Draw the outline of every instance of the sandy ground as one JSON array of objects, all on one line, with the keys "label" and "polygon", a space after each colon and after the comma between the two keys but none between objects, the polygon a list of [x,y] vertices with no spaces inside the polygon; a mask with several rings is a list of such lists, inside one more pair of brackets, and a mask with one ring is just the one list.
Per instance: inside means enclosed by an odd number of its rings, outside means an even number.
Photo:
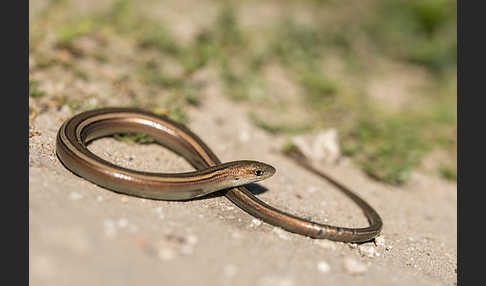
[{"label": "sandy ground", "polygon": [[[95,185],[75,175],[61,165],[55,154],[55,135],[63,121],[73,115],[68,108],[51,108],[35,117],[33,125],[40,134],[29,139],[29,235],[29,259],[30,285],[337,285],[456,285],[457,249],[457,185],[438,178],[415,173],[409,185],[400,188],[388,186],[371,180],[347,160],[340,160],[338,164],[317,166],[354,190],[376,208],[385,223],[382,234],[376,241],[359,245],[312,239],[287,232],[257,220],[234,205],[225,196],[184,202],[147,200],[118,194]],[[353,227],[366,226],[367,222],[359,208],[326,182],[302,169],[279,153],[283,138],[268,134],[252,126],[245,116],[247,109],[209,92],[201,107],[190,111],[191,119],[190,128],[199,135],[223,161],[253,159],[266,162],[276,167],[277,172],[271,179],[261,182],[259,198],[281,209],[326,223]],[[89,148],[103,158],[129,168],[154,171],[183,171],[192,169],[184,160],[158,145],[133,145],[107,138],[94,141]]]}]

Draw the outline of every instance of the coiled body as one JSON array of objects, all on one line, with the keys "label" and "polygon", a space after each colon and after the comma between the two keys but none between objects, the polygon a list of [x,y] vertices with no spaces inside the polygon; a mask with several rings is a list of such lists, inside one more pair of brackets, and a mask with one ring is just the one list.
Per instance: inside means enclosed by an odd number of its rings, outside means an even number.
[{"label": "coiled body", "polygon": [[[225,196],[242,209],[254,216],[266,222],[293,232],[313,237],[350,242],[368,241],[378,235],[382,226],[381,219],[374,209],[360,198],[348,190],[350,196],[363,210],[371,225],[366,228],[343,228],[317,223],[288,214],[268,205],[254,196],[243,185],[265,179],[273,175],[276,170],[271,166],[257,161],[235,161],[222,164],[214,153],[188,128],[165,117],[137,109],[127,108],[106,108],[81,113],[66,121],[59,130],[57,138],[56,149],[59,158],[66,167],[75,173],[97,184],[120,193],[155,199],[172,200],[184,200],[202,196],[226,188]],[[129,132],[148,134],[158,142],[186,159],[197,171],[182,173],[153,173],[136,171],[117,166],[98,157],[86,148],[86,144],[97,138],[114,134]],[[301,165],[321,176],[317,171],[304,161],[300,161]]]}]

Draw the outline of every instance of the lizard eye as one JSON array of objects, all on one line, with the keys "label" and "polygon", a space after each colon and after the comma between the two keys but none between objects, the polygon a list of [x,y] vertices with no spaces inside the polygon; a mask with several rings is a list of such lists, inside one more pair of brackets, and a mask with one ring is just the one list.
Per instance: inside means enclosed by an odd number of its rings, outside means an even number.
[{"label": "lizard eye", "polygon": [[262,176],[264,172],[263,171],[258,169],[259,170],[255,170],[255,172],[254,172],[256,176]]}]

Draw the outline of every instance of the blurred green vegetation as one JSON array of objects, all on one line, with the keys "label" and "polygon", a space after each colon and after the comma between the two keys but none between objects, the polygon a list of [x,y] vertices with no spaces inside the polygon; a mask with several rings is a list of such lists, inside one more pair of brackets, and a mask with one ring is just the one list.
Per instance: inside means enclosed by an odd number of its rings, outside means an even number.
[{"label": "blurred green vegetation", "polygon": [[256,126],[268,132],[273,134],[284,133],[288,134],[293,135],[301,133],[312,130],[313,127],[311,123],[307,124],[298,124],[295,122],[270,122],[261,118],[257,114],[250,112],[248,115],[251,122]]},{"label": "blurred green vegetation", "polygon": [[115,134],[113,137],[117,140],[127,143],[134,144],[134,143],[143,144],[150,144],[156,142],[153,138],[146,134],[142,133],[122,133],[120,134]]},{"label": "blurred green vegetation", "polygon": [[[147,85],[164,91],[164,96],[150,103],[151,109],[163,109],[172,118],[181,122],[188,122],[187,106],[200,106],[203,100],[199,92],[200,86],[192,78],[195,73],[204,69],[216,69],[225,96],[240,103],[261,107],[263,102],[266,109],[278,112],[288,99],[268,94],[268,83],[265,79],[265,67],[277,64],[285,70],[299,89],[299,103],[310,111],[311,120],[303,125],[288,120],[272,121],[253,112],[248,114],[250,120],[257,126],[271,133],[289,136],[314,129],[332,126],[339,130],[345,155],[353,157],[366,173],[379,180],[393,184],[406,183],[409,172],[418,166],[431,150],[444,149],[453,157],[457,139],[454,131],[457,125],[455,80],[456,62],[456,2],[451,0],[370,0],[365,3],[366,10],[358,15],[349,14],[347,5],[338,5],[340,1],[303,1],[300,5],[307,5],[309,11],[307,21],[299,21],[287,11],[261,29],[248,29],[241,25],[239,16],[241,3],[232,1],[218,1],[218,12],[210,25],[200,29],[190,41],[180,41],[164,20],[147,17],[140,12],[138,3],[128,0],[115,0],[109,12],[58,20],[54,25],[59,46],[76,54],[76,39],[95,34],[100,38],[106,31],[134,41],[139,53],[157,53],[161,58],[133,60],[134,73],[139,81]],[[421,104],[408,104],[396,110],[378,104],[368,95],[364,83],[379,60],[396,62],[402,65],[425,69],[431,81],[426,89],[416,91],[410,98],[420,98]],[[43,30],[31,26],[31,54],[37,58],[39,68],[47,68],[52,61],[42,60],[45,55],[35,52],[33,46],[43,38]],[[455,180],[457,171],[454,164],[438,162],[437,172],[446,179]],[[325,63],[331,56],[336,57],[345,65],[341,73],[331,73]],[[54,1],[44,14],[62,14],[69,1]],[[343,16],[336,24],[324,23],[324,12]],[[169,58],[177,67],[178,72],[169,72],[160,63]],[[143,143],[146,138],[140,135],[118,138]],[[92,55],[101,62],[110,61],[106,53]],[[31,96],[42,96],[33,84]],[[277,5],[290,6],[295,2],[283,1]]]},{"label": "blurred green vegetation", "polygon": [[453,181],[457,181],[457,169],[454,168],[449,166],[447,166],[443,165],[439,167],[439,172],[442,177],[448,180]]},{"label": "blurred green vegetation", "polygon": [[390,56],[424,66],[434,72],[439,73],[455,66],[457,61],[457,39],[456,34],[457,18],[456,1],[446,0],[398,0],[394,1],[380,1],[377,12],[367,26],[367,30],[376,42],[376,48]]},{"label": "blurred green vegetation", "polygon": [[39,87],[39,82],[34,80],[29,80],[29,96],[35,98],[42,97],[46,95],[46,93],[42,90]]},{"label": "blurred green vegetation", "polygon": [[363,118],[358,120],[345,145],[343,153],[356,157],[358,163],[362,165],[366,173],[378,179],[394,184],[399,184],[405,182],[408,171],[417,166],[424,154],[430,147],[427,142],[420,133],[422,121],[416,117],[412,117],[408,114],[399,114],[399,115],[383,117],[379,116],[375,116],[372,118]]}]

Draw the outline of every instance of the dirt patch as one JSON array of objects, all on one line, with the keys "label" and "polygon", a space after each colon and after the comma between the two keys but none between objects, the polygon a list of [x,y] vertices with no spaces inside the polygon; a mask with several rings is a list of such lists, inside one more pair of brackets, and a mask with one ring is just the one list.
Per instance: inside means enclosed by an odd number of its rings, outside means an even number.
[{"label": "dirt patch", "polygon": [[[364,285],[409,285],[450,285],[456,283],[457,248],[456,185],[433,177],[419,176],[408,187],[396,188],[374,182],[346,160],[334,166],[318,166],[359,193],[380,213],[385,224],[380,244],[369,243],[359,246],[335,242],[315,240],[287,232],[256,220],[223,197],[185,202],[171,202],[140,199],[115,193],[97,186],[73,174],[62,166],[55,155],[55,135],[63,120],[73,114],[67,109],[50,109],[34,118],[33,124],[41,134],[30,138],[30,281],[38,285],[79,285],[87,283],[92,285],[145,283],[217,285],[300,285],[315,284],[324,279],[345,285],[355,285],[357,281]],[[215,94],[208,94],[203,106],[191,112],[191,128],[224,160],[253,159],[266,162],[278,168],[276,175],[260,185],[269,190],[259,195],[261,199],[284,210],[327,223],[348,226],[366,226],[366,220],[357,207],[328,184],[303,170],[277,152],[283,139],[254,128],[244,115],[248,110]],[[123,166],[141,170],[180,171],[189,169],[186,162],[157,145],[131,145],[108,139],[94,141],[90,148],[99,155]]]}]

